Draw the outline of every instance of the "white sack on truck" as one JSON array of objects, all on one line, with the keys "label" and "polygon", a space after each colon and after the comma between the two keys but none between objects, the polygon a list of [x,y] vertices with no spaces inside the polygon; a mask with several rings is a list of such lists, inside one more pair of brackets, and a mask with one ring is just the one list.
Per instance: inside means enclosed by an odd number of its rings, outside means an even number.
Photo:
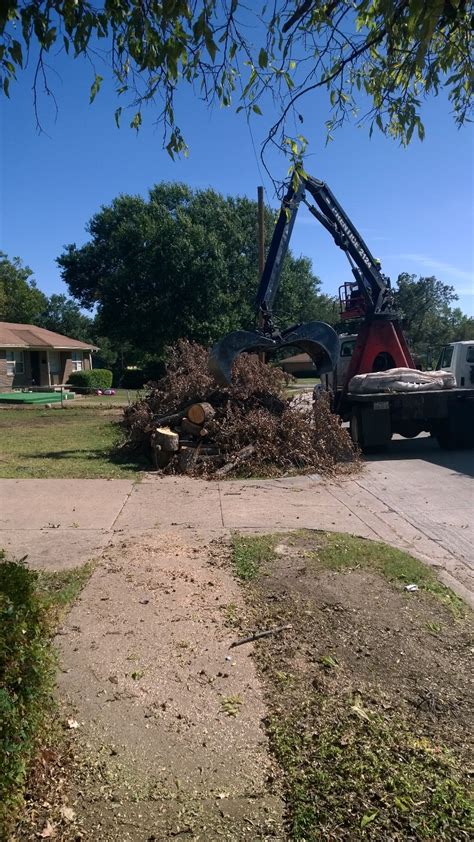
[{"label": "white sack on truck", "polygon": [[366,394],[421,391],[450,389],[456,387],[456,381],[453,374],[442,370],[425,372],[407,368],[395,368],[386,371],[363,374],[354,376],[349,382],[348,391],[353,394]]}]

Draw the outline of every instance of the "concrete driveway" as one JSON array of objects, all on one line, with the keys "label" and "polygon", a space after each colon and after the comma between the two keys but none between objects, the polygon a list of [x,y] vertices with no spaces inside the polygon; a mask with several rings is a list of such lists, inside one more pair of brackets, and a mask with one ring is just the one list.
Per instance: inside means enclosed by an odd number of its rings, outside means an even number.
[{"label": "concrete driveway", "polygon": [[368,460],[361,474],[329,482],[317,476],[260,480],[209,482],[181,477],[163,478],[147,473],[139,483],[123,480],[0,480],[0,546],[16,557],[27,555],[32,566],[60,569],[74,566],[100,554],[106,545],[152,531],[192,528],[211,537],[225,534],[230,529],[271,531],[295,528],[310,528],[345,532],[386,542],[409,551],[438,569],[442,579],[472,604],[474,600],[474,452],[443,453],[429,438],[394,441],[388,456]]}]

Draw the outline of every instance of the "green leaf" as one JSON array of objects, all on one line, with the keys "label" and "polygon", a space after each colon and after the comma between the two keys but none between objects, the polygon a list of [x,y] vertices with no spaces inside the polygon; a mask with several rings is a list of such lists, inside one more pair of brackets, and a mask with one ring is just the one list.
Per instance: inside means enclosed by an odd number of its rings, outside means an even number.
[{"label": "green leaf", "polygon": [[268,61],[268,56],[267,51],[263,48],[261,48],[259,54],[258,58],[258,62],[259,66],[263,69],[267,67]]},{"label": "green leaf", "polygon": [[373,811],[375,812],[369,814],[365,814],[362,818],[360,822],[360,827],[363,828],[367,826],[369,824],[374,821],[377,816],[379,811]]},{"label": "green leaf", "polygon": [[91,87],[90,96],[90,103],[91,105],[100,89],[102,81],[103,81],[103,77],[99,75],[96,75],[93,83]]},{"label": "green leaf", "polygon": [[401,799],[397,797],[394,797],[394,803],[397,808],[402,812],[408,812],[410,808],[409,807],[406,802]]},{"label": "green leaf", "polygon": [[212,61],[214,61],[217,53],[217,47],[211,35],[206,32],[205,36],[205,40],[206,48],[210,56]]},{"label": "green leaf", "polygon": [[120,120],[122,111],[122,107],[118,107],[115,111],[114,117],[117,128],[120,128]]},{"label": "green leaf", "polygon": [[138,131],[142,123],[142,117],[140,112],[137,112],[132,119],[130,123],[130,127],[135,129]]},{"label": "green leaf", "polygon": [[260,108],[257,104],[253,104],[252,106],[252,110],[257,114],[262,116],[262,112]]},{"label": "green leaf", "polygon": [[337,659],[332,657],[333,656],[327,655],[329,656],[322,656],[319,660],[322,666],[326,668],[330,669],[334,668],[338,666],[338,662]]},{"label": "green leaf", "polygon": [[22,50],[21,46],[19,42],[15,40],[13,40],[11,45],[9,49],[10,54],[14,61],[21,67],[23,66],[23,61]]}]

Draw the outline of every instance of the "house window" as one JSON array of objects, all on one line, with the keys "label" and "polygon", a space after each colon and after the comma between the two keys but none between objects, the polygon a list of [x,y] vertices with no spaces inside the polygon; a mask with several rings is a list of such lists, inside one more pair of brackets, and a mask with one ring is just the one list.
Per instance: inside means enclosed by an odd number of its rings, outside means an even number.
[{"label": "house window", "polygon": [[83,369],[83,353],[80,351],[74,351],[71,353],[72,365],[73,371],[79,371]]},{"label": "house window", "polygon": [[61,374],[61,362],[60,353],[56,351],[49,351],[49,362],[50,374],[57,375]]},{"label": "house window", "polygon": [[6,353],[7,375],[13,376],[16,374],[24,374],[24,355],[23,351],[8,351],[7,349]]}]

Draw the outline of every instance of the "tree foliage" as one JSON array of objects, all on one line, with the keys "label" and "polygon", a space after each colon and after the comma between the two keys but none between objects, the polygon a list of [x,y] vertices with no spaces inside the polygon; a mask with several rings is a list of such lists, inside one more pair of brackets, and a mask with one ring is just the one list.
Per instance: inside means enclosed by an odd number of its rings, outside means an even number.
[{"label": "tree foliage", "polygon": [[403,273],[398,276],[395,298],[396,305],[402,316],[405,329],[416,354],[429,361],[440,347],[448,342],[474,339],[474,320],[463,314],[460,308],[451,306],[458,298],[453,287],[432,276],[417,278],[414,274]]},{"label": "tree foliage", "polygon": [[42,88],[50,94],[51,69],[60,50],[74,58],[87,57],[91,65],[90,101],[98,94],[105,74],[113,78],[119,102],[114,116],[118,125],[124,108],[129,111],[129,126],[139,129],[146,104],[154,104],[153,115],[163,127],[165,147],[172,156],[186,149],[179,116],[175,114],[176,92],[187,84],[207,103],[217,102],[260,116],[271,102],[279,117],[269,131],[267,140],[281,145],[298,143],[297,137],[288,137],[288,126],[303,119],[303,96],[320,88],[329,98],[324,117],[329,132],[349,118],[364,122],[407,144],[415,130],[423,137],[420,107],[424,98],[446,89],[456,122],[461,125],[468,118],[472,103],[472,0],[325,0],[278,0],[248,4],[240,0],[167,0],[146,2],[77,0],[7,0],[0,5],[0,64],[4,94],[9,94],[11,80],[15,80],[30,56],[34,64],[33,94],[38,123],[38,94]]},{"label": "tree foliage", "polygon": [[47,298],[38,288],[32,277],[32,272],[30,268],[23,265],[22,261],[17,257],[10,260],[5,253],[0,252],[0,321],[23,323],[37,323],[40,314],[47,304]]},{"label": "tree foliage", "polygon": [[47,301],[46,305],[34,322],[40,326],[49,330],[86,342],[92,340],[94,335],[94,321],[82,312],[80,306],[75,302],[68,298],[63,294],[52,294]]},{"label": "tree foliage", "polygon": [[[90,240],[81,247],[69,245],[58,261],[70,293],[85,307],[97,306],[97,328],[100,334],[108,336],[113,345],[126,342],[139,349],[142,355],[160,356],[164,348],[183,336],[207,346],[231,330],[255,326],[254,302],[258,278],[257,217],[256,203],[245,198],[224,197],[211,189],[194,191],[180,183],[161,183],[150,191],[148,200],[138,196],[122,195],[98,212],[87,225]],[[310,260],[303,257],[296,258],[289,253],[287,257],[275,308],[276,313],[286,325],[318,316],[320,303],[327,300],[318,293],[319,281],[312,273]],[[273,215],[268,209],[265,217],[268,242],[274,225]]]},{"label": "tree foliage", "polygon": [[9,259],[6,254],[0,251],[0,321],[35,325],[82,341],[91,341],[95,335],[94,320],[82,313],[79,305],[62,294],[53,294],[49,298],[38,288],[31,269],[23,264],[20,258]]}]

